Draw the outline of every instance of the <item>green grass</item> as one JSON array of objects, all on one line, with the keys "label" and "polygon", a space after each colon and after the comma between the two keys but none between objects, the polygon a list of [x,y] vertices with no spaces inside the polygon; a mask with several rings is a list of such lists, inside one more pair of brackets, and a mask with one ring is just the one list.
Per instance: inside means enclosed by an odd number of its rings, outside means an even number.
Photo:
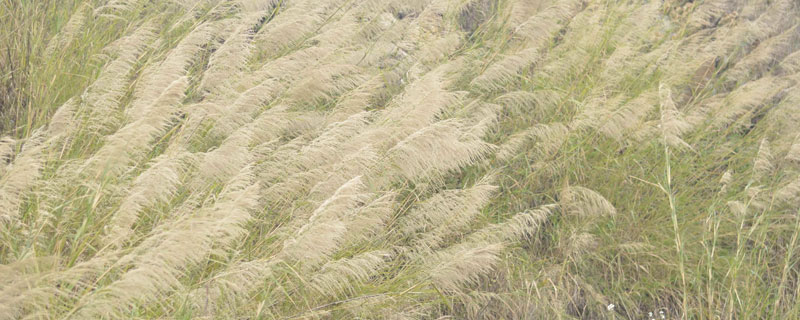
[{"label": "green grass", "polygon": [[[113,16],[94,13],[103,1],[0,1],[0,71],[0,132],[19,140],[1,171],[2,201],[13,198],[13,167],[24,160],[39,133],[45,135],[36,177],[20,193],[20,203],[0,219],[0,272],[0,317],[19,318],[39,312],[42,318],[319,318],[388,317],[649,319],[648,312],[671,319],[794,318],[800,316],[798,192],[791,191],[800,169],[790,155],[797,145],[798,72],[789,65],[799,46],[787,44],[761,60],[770,47],[786,44],[798,22],[796,3],[780,1],[722,9],[710,27],[700,18],[711,2],[585,1],[570,13],[537,26],[532,36],[510,15],[521,1],[455,1],[441,9],[396,1],[396,6],[359,7],[360,2],[336,1],[293,11],[298,1],[279,2],[260,11],[254,23],[237,20],[247,15],[232,1],[203,1],[185,6],[169,1],[142,2]],[[415,84],[449,66],[457,66],[441,73],[444,92],[463,92],[463,98],[438,110],[434,119],[410,130],[418,133],[440,120],[457,119],[466,124],[453,144],[477,137],[497,148],[424,177],[404,175],[392,138],[411,144],[402,128],[380,129],[406,119],[380,118],[404,106],[408,119],[438,97],[419,99],[419,106],[406,106]],[[204,41],[180,75],[189,78],[180,100],[164,108],[174,116],[116,171],[107,169],[99,152],[138,118],[127,113],[142,98],[136,95],[189,34],[206,22],[222,29]],[[314,264],[291,255],[289,249],[306,228],[323,234],[315,219],[334,225],[383,194],[394,194],[389,213],[366,238],[341,243]],[[160,159],[181,156],[174,191],[138,210],[128,236],[119,246],[107,243],[109,230],[138,181]],[[111,43],[150,25],[157,38],[131,64],[130,74],[114,75],[127,85],[104,119],[89,102],[94,82],[119,55]],[[282,64],[301,71],[275,72],[268,77],[287,87],[274,99],[258,102],[242,115],[265,121],[249,130],[271,130],[265,142],[249,136],[240,146],[234,138],[248,131],[222,132],[214,127],[224,124],[239,95],[258,84],[243,80]],[[251,23],[253,50],[228,87],[206,92],[201,83],[219,49],[232,39],[238,23]],[[408,234],[404,228],[436,195],[473,191],[489,175],[497,189],[486,203],[476,200],[478,213],[462,225],[454,217],[471,210],[469,197],[438,224],[428,223]],[[349,64],[378,85],[337,90],[341,76],[306,86],[335,89],[329,98],[307,99],[289,90],[314,70]],[[319,291],[317,279],[337,263],[377,252],[384,254],[379,265],[338,292]],[[552,203],[556,209],[526,236],[500,241],[504,248],[495,253],[492,241],[476,241],[472,236]],[[274,48],[259,40],[265,29],[299,12],[318,15],[317,24],[285,46]],[[472,79],[489,75],[521,50],[537,46],[539,57],[498,79],[492,89],[481,88]],[[57,108],[72,98],[79,104],[69,132],[55,138],[45,130]],[[462,42],[439,59],[423,62],[415,58],[443,35],[458,33]],[[515,135],[560,122],[567,132],[556,138],[530,133],[509,157],[498,156]],[[668,140],[663,112],[671,103],[690,129],[674,134],[684,145]],[[384,20],[392,22],[371,38],[319,34],[345,24],[342,33]],[[216,150],[226,150],[221,163],[234,166],[240,149],[248,164],[229,173],[203,172]],[[134,272],[171,255],[188,257],[169,264],[169,276],[138,275]],[[365,109],[373,113],[349,135],[329,126]],[[203,219],[225,225],[241,206],[248,217],[232,226],[232,242]],[[499,97],[517,90],[549,98],[518,106]],[[473,275],[453,289],[435,272],[446,266],[462,267],[453,277]],[[83,10],[89,17],[71,39],[61,32],[71,16]],[[348,199],[334,190],[358,175],[366,184]],[[325,200],[354,201],[353,208],[323,214]],[[380,161],[361,166],[356,159],[369,144]],[[396,46],[375,64],[364,61],[368,54],[385,50],[383,41]],[[239,204],[249,185],[259,186],[253,205]],[[170,240],[168,229],[192,225],[186,238]],[[449,158],[431,143],[428,156],[444,164]],[[312,48],[324,53],[291,66],[294,60]],[[748,93],[739,89],[763,80],[767,89]],[[570,198],[577,186],[595,192],[585,198]],[[343,174],[330,191],[315,185]],[[744,76],[733,70],[748,63],[758,66]],[[554,2],[544,1],[525,16],[543,12]],[[128,276],[147,285],[125,287]],[[172,241],[190,249],[169,251]],[[67,41],[51,51],[46,48],[55,41]],[[437,93],[438,88],[424,87],[421,94]],[[243,267],[256,262],[257,275]],[[757,101],[737,112],[736,104]],[[192,247],[208,237],[208,247]],[[478,122],[495,116],[488,126]]]}]

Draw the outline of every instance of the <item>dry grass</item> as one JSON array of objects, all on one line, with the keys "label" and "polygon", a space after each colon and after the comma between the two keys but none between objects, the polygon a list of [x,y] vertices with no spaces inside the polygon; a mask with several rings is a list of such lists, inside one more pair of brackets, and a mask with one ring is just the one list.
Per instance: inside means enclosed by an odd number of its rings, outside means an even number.
[{"label": "dry grass", "polygon": [[390,0],[166,0],[0,1],[0,102],[4,137],[0,141],[0,319],[235,318],[435,318],[732,319],[800,317],[800,166],[800,8],[796,1]]}]

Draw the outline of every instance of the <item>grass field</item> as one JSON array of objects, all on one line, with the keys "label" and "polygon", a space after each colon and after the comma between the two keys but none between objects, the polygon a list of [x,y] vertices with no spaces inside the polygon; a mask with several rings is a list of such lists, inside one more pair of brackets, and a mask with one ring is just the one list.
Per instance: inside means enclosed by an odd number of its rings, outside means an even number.
[{"label": "grass field", "polygon": [[800,3],[795,0],[173,0],[0,0],[0,319],[732,319],[800,318],[800,27]]}]

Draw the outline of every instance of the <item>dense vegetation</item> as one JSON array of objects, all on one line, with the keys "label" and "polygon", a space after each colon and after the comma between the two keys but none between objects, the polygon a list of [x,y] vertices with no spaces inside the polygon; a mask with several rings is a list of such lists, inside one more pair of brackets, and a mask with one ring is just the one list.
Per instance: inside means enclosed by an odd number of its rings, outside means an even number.
[{"label": "dense vegetation", "polygon": [[0,143],[0,319],[195,318],[437,318],[736,319],[800,317],[800,5],[796,0],[616,1],[574,0],[0,0],[0,103],[3,137]]}]

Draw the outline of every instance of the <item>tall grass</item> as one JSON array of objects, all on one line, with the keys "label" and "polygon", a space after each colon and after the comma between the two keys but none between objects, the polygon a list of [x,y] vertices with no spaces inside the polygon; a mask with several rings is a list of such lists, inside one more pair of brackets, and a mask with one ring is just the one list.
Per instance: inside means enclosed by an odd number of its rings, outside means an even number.
[{"label": "tall grass", "polygon": [[384,0],[267,0],[77,1],[4,1],[0,7],[0,77],[3,135],[0,145],[0,318],[281,318],[431,318],[736,319],[800,317],[798,253],[800,181],[800,72],[800,9],[795,1]]}]

